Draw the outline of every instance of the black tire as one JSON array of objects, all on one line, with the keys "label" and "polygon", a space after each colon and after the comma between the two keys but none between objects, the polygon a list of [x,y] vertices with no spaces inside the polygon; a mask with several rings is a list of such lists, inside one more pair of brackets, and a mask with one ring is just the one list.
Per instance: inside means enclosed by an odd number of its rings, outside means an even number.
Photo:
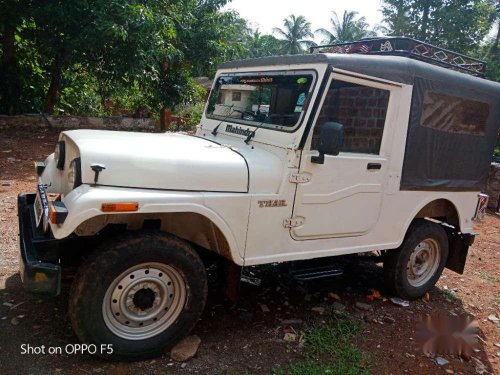
[{"label": "black tire", "polygon": [[[407,300],[413,300],[422,296],[432,288],[438,280],[441,275],[446,263],[449,249],[448,242],[448,237],[446,232],[441,225],[425,220],[416,220],[411,225],[400,248],[388,251],[385,258],[383,267],[384,273],[384,279],[389,290],[397,296]],[[416,286],[410,284],[411,272],[407,269],[410,258],[419,244],[427,240],[437,244],[440,257],[435,263],[437,266],[433,272],[429,272],[429,279],[421,285]]]},{"label": "black tire", "polygon": [[[80,267],[73,282],[69,299],[69,314],[75,333],[83,343],[95,344],[103,359],[134,361],[161,356],[177,342],[188,334],[197,322],[204,308],[207,294],[207,279],[206,270],[200,258],[190,245],[175,236],[154,232],[129,234],[119,240],[112,240],[101,245]],[[149,262],[164,265],[172,268],[181,275],[184,282],[184,303],[179,302],[177,309],[180,313],[166,329],[152,337],[138,340],[132,340],[120,337],[110,330],[106,324],[103,303],[108,289],[117,278],[132,267]],[[100,344],[113,344],[113,354],[100,353]]]}]

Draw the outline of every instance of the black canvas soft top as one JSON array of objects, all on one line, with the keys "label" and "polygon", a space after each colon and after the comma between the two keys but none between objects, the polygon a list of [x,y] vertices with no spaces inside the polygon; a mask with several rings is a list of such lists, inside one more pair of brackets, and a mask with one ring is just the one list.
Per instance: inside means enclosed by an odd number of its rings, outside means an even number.
[{"label": "black canvas soft top", "polygon": [[[412,100],[400,188],[404,190],[481,191],[486,184],[500,122],[500,83],[498,83],[421,61],[399,56],[319,53],[318,54],[278,56],[228,62],[221,65],[219,69],[235,69],[241,71],[256,67],[283,66],[284,70],[293,69],[298,65],[317,64],[326,64],[334,68],[413,86]],[[452,124],[457,118],[466,123]],[[429,118],[433,118],[431,126],[426,122]]]},{"label": "black canvas soft top", "polygon": [[240,69],[271,66],[288,66],[291,70],[294,65],[309,64],[327,64],[336,68],[405,84],[414,84],[416,77],[424,78],[447,83],[461,84],[467,87],[490,93],[496,96],[500,96],[500,84],[489,80],[469,75],[420,61],[398,56],[363,55],[359,54],[341,54],[321,53],[319,54],[289,55],[265,57],[252,59],[237,60],[221,64],[218,69]]}]

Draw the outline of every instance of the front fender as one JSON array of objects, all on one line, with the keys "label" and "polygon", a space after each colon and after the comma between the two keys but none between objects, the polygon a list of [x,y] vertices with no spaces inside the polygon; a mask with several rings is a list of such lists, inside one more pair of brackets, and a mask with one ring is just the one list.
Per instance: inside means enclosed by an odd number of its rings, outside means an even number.
[{"label": "front fender", "polygon": [[[129,214],[172,213],[179,213],[184,212],[200,214],[214,223],[226,238],[234,260],[238,263],[242,263],[246,238],[246,224],[243,229],[241,224],[237,227],[230,225],[220,213],[228,210],[221,204],[212,204],[218,202],[230,201],[233,209],[239,209],[235,205],[235,197],[237,202],[241,202],[241,209],[246,209],[246,202],[249,198],[247,194],[227,193],[225,199],[220,194],[197,192],[164,191],[110,187],[95,187],[87,185],[82,185],[63,198],[68,214],[63,224],[59,225],[51,224],[51,228],[55,238],[60,239],[67,237],[82,223],[94,217],[103,215],[101,208],[102,203],[139,202],[139,210]],[[120,215],[126,214],[120,211]],[[214,198],[212,203],[210,197]],[[106,213],[112,215],[115,213]]]}]

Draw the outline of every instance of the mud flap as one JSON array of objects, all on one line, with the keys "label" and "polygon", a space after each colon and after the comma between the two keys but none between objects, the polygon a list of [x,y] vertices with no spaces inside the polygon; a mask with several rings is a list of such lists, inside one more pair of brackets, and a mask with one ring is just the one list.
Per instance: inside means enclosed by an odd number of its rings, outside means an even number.
[{"label": "mud flap", "polygon": [[448,259],[445,267],[459,274],[463,274],[464,270],[469,247],[473,244],[476,235],[470,234],[455,234],[450,236],[449,247],[449,254]]},{"label": "mud flap", "polygon": [[232,262],[226,260],[224,265],[225,275],[225,283],[224,292],[226,296],[231,302],[235,304],[238,302],[240,294],[240,283],[242,272],[242,267],[237,265]]}]

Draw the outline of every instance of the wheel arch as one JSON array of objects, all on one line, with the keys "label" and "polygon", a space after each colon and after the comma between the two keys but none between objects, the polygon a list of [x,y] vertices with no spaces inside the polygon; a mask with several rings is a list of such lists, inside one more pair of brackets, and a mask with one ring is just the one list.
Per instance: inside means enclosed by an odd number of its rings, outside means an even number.
[{"label": "wheel arch", "polygon": [[128,231],[139,231],[145,229],[154,229],[169,233],[209,251],[213,252],[239,265],[243,264],[238,245],[229,227],[222,219],[212,212],[210,214],[187,210],[176,210],[165,212],[130,213],[110,214],[98,214],[86,219],[75,228],[74,233],[78,236],[93,236],[111,226],[122,226]]},{"label": "wheel arch", "polygon": [[448,238],[448,249],[445,267],[460,274],[463,274],[469,246],[474,242],[474,234],[461,232],[463,224],[463,214],[461,218],[459,207],[453,200],[447,198],[439,197],[429,199],[416,208],[405,225],[404,231],[396,248],[400,248],[407,237],[410,229],[413,223],[424,220],[428,218],[437,220],[437,223],[446,224],[441,226],[445,231]]},{"label": "wheel arch", "polygon": [[414,219],[423,218],[427,217],[436,219],[448,223],[446,224],[452,225],[460,231],[460,217],[459,212],[456,206],[453,202],[448,199],[442,198],[438,198],[440,199],[435,199],[429,202],[418,211],[414,217]]},{"label": "wheel arch", "polygon": [[431,218],[445,223],[454,226],[458,232],[460,231],[461,225],[461,219],[459,211],[456,204],[448,198],[441,197],[439,198],[432,198],[424,201],[414,210],[405,224],[403,232],[399,242],[399,246],[401,245],[412,223],[418,219]]}]

